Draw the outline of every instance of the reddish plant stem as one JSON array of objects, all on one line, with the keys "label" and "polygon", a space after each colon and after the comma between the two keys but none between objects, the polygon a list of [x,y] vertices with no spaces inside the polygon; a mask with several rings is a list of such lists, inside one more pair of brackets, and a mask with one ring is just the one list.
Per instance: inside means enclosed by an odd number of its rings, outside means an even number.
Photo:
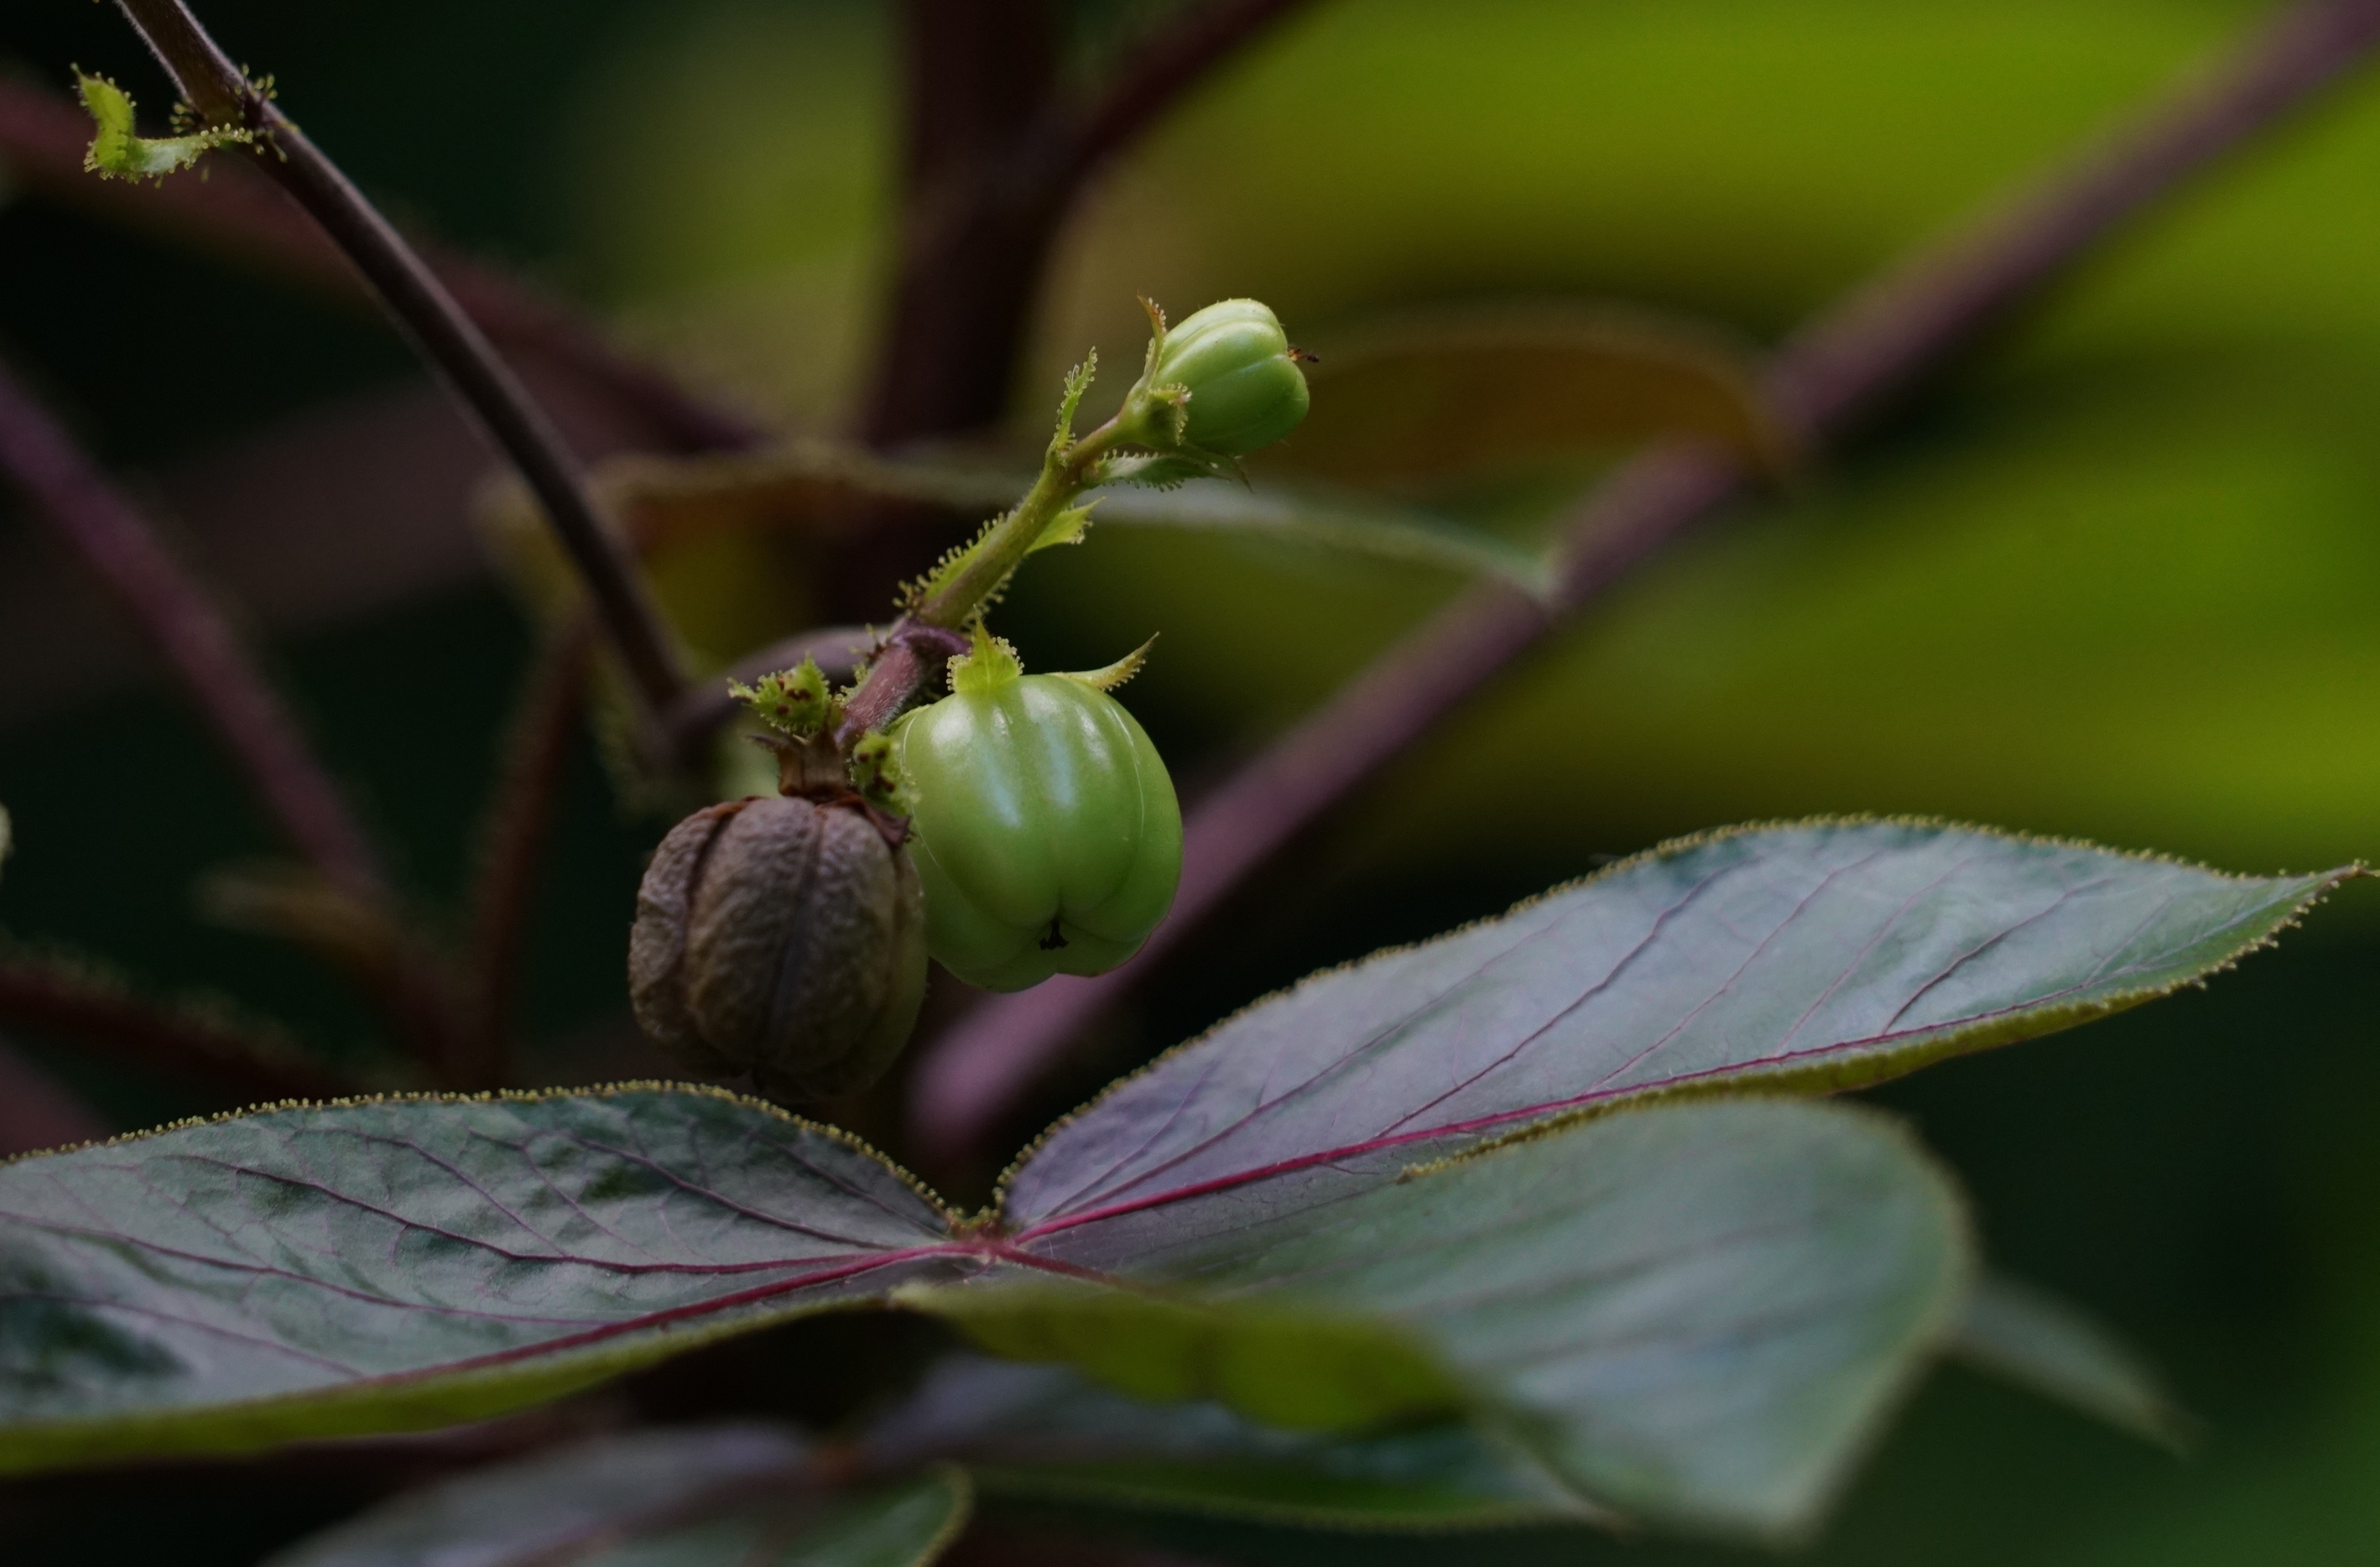
[{"label": "reddish plant stem", "polygon": [[1046,0],[909,0],[905,9],[905,139],[900,249],[890,318],[862,429],[879,445],[990,426],[1004,410],[1048,254],[1061,225],[1090,177],[1144,134],[1195,84],[1302,4],[1304,0],[1206,0],[1158,27],[1117,65],[1104,89],[1082,100],[1057,89],[1056,37]]},{"label": "reddish plant stem", "polygon": [[11,376],[0,370],[0,467],[61,542],[92,572],[159,651],[213,728],[265,808],[298,851],[331,881],[377,902],[386,884],[377,858],[335,786],[272,686],[249,657],[215,599],[180,566],[140,513],[108,482],[57,421]]},{"label": "reddish plant stem", "polygon": [[868,731],[888,724],[914,697],[941,676],[950,659],[970,646],[965,636],[953,628],[905,619],[890,632],[883,650],[868,668],[856,690],[849,699],[836,736],[846,746]]},{"label": "reddish plant stem", "polygon": [[[261,270],[337,300],[370,306],[377,302],[322,230],[269,181],[237,160],[216,160],[205,178],[176,178],[147,185],[94,178],[81,164],[93,128],[88,114],[66,97],[21,82],[0,81],[0,163],[28,189],[109,221],[143,228]],[[633,416],[663,448],[689,452],[738,448],[758,443],[761,433],[752,423],[686,391],[660,370],[618,352],[592,325],[524,282],[471,260],[419,244],[428,264],[492,341],[558,368]]]},{"label": "reddish plant stem", "polygon": [[[1742,468],[1717,448],[1664,444],[1627,463],[1563,529],[1557,594],[1542,606],[1503,587],[1475,587],[1406,637],[1201,804],[1186,822],[1184,881],[1170,918],[1134,962],[1098,979],[1061,979],[980,1005],[927,1049],[912,1075],[912,1118],[920,1145],[944,1160],[972,1152],[1088,1021],[1113,1004],[1251,871],[1552,631],[1568,625],[1637,562],[1747,489]],[[2380,43],[2380,0],[2317,0],[2291,7],[2260,29],[2225,63],[2011,203],[1860,288],[1787,343],[1767,371],[1770,396],[1803,427],[1812,447],[1840,442],[1940,370],[2153,202],[2343,76]]]},{"label": "reddish plant stem", "polygon": [[108,984],[65,966],[21,957],[0,956],[0,1015],[14,1025],[56,1033],[124,1059],[254,1102],[297,1098],[322,1099],[356,1091],[354,1082],[272,1041],[209,1018],[155,1008]]},{"label": "reddish plant stem", "polygon": [[470,901],[469,1003],[455,1087],[486,1089],[504,1086],[509,1063],[510,1014],[517,984],[518,963],[552,810],[579,723],[591,636],[582,621],[566,628],[542,650],[529,676],[506,735]]},{"label": "reddish plant stem", "polygon": [[52,416],[15,380],[0,370],[0,470],[22,490],[62,543],[86,565],[157,650],[208,721],[262,807],[298,853],[333,886],[375,913],[393,933],[388,949],[371,965],[355,967],[355,978],[416,1053],[434,1063],[449,1056],[455,1027],[434,969],[396,929],[390,890],[379,858],[299,727],[235,632],[226,611],[176,562],[144,517],[105,479]]},{"label": "reddish plant stem", "polygon": [[1002,409],[1057,213],[1054,164],[1039,130],[1057,87],[1056,33],[1047,0],[905,0],[902,7],[904,89],[903,201],[891,309],[862,424],[865,438],[880,445],[989,424]]},{"label": "reddish plant stem", "polygon": [[1209,0],[1186,7],[1154,28],[1110,74],[1105,83],[1073,113],[1068,145],[1071,161],[1065,177],[1075,186],[1118,153],[1131,146],[1217,67],[1311,0]]},{"label": "reddish plant stem", "polygon": [[439,372],[531,491],[577,570],[632,687],[651,714],[665,711],[684,687],[674,641],[630,555],[597,509],[579,463],[508,365],[418,254],[311,140],[249,84],[179,0],[118,0],[118,5],[207,126],[249,128],[261,133],[252,162],[280,184],[331,237],[382,299],[390,315]]}]

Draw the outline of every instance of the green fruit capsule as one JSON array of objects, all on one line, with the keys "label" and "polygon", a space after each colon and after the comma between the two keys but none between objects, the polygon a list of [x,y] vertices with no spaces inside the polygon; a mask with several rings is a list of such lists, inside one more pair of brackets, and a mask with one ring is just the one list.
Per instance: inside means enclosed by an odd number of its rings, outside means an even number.
[{"label": "green fruit capsule", "polygon": [[995,991],[1026,989],[1059,972],[1087,977],[1111,969],[1136,953],[1171,906],[1180,874],[1182,832],[1177,801],[1164,765],[1137,722],[1099,686],[1100,676],[1026,675],[1006,646],[978,634],[976,653],[954,663],[953,696],[910,714],[897,729],[898,767],[915,798],[909,850],[924,890],[927,950],[961,979]]},{"label": "green fruit capsule", "polygon": [[1302,422],[1309,405],[1308,387],[1278,319],[1269,308],[1253,299],[1229,299],[1200,309],[1166,332],[1150,380],[1155,384],[1179,383],[1190,391],[1184,437],[1190,444],[1216,453],[1243,456],[1282,438]]}]

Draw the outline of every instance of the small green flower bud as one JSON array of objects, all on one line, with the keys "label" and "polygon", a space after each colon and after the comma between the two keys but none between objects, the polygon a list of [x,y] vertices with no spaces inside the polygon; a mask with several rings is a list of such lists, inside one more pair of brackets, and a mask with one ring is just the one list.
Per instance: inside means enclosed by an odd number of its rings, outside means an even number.
[{"label": "small green flower bud", "polygon": [[1253,299],[1228,299],[1199,310],[1168,330],[1146,382],[1152,386],[1180,385],[1190,394],[1182,438],[1191,445],[1214,453],[1243,456],[1282,438],[1300,423],[1307,411],[1310,393],[1280,321],[1269,308]]}]

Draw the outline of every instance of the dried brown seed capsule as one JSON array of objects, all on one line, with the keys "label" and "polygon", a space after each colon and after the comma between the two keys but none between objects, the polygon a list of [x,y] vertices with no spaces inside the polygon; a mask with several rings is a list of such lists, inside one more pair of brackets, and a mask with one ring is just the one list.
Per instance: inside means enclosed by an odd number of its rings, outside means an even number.
[{"label": "dried brown seed capsule", "polygon": [[642,1027],[674,1063],[695,1075],[726,1079],[750,1070],[763,1092],[791,1099],[854,1093],[877,1079],[898,1054],[915,1021],[926,978],[923,915],[917,873],[868,813],[853,800],[755,797],[708,808],[679,823],[660,844],[642,883],[629,952],[630,997]]}]

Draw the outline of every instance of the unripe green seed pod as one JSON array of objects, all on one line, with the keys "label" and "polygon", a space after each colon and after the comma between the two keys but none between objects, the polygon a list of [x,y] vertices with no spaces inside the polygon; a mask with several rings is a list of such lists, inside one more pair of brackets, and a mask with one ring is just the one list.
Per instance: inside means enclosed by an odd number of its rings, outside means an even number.
[{"label": "unripe green seed pod", "polygon": [[1059,973],[1087,976],[1105,972],[1135,954],[1170,907],[1180,876],[1182,831],[1177,803],[1165,766],[1135,720],[1088,676],[1024,675],[1004,646],[979,641],[978,655],[957,666],[952,696],[909,715],[895,731],[900,767],[916,796],[909,849],[924,885],[929,952],[959,978],[996,991],[1024,990]]},{"label": "unripe green seed pod", "polygon": [[1190,391],[1184,440],[1207,451],[1234,456],[1250,454],[1285,436],[1302,421],[1309,406],[1308,387],[1278,319],[1269,308],[1253,299],[1229,299],[1199,310],[1168,330],[1149,381],[1154,384],[1180,383]]},{"label": "unripe green seed pod", "polygon": [[762,1091],[779,1098],[830,1097],[856,1092],[879,1077],[899,1053],[915,1021],[925,982],[924,919],[917,872],[863,809],[850,804],[786,797],[753,797],[709,808],[681,821],[660,844],[641,884],[629,953],[630,998],[641,1026],[675,1063],[696,1075],[726,1079],[751,1071]]}]

